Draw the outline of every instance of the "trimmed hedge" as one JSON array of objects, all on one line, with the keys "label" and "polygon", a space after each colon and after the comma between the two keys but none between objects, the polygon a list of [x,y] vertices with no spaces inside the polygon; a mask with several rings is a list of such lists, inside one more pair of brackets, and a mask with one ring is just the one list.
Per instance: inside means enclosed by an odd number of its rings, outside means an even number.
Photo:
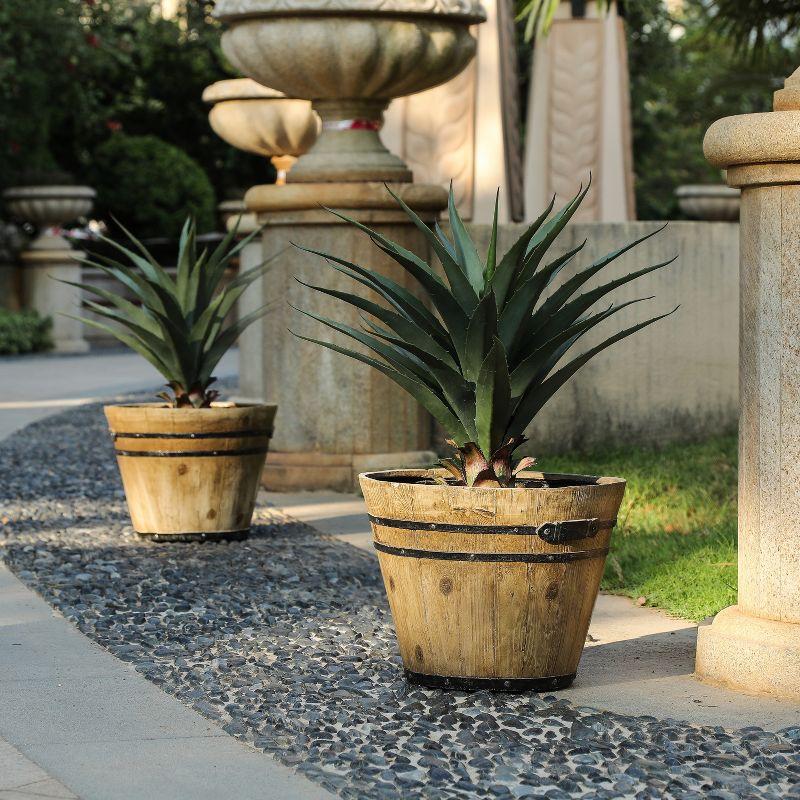
[{"label": "trimmed hedge", "polygon": [[4,309],[0,309],[0,355],[13,355],[46,350],[52,347],[50,332],[52,325],[52,321],[49,317],[43,318],[36,312],[31,310],[23,311],[11,311]]},{"label": "trimmed hedge", "polygon": [[214,230],[216,206],[214,190],[203,168],[182,150],[154,136],[133,136],[117,133],[98,147],[94,154],[91,175],[91,184],[97,191],[97,211],[104,216],[115,217],[140,239],[157,238],[178,238],[185,219],[190,214],[195,217],[198,233]]}]

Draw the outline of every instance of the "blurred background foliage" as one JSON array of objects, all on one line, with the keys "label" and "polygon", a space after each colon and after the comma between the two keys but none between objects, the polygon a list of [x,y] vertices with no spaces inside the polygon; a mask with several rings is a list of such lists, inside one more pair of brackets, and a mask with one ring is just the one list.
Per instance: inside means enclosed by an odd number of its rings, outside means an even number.
[{"label": "blurred background foliage", "polygon": [[[630,0],[623,5],[628,33],[637,211],[639,219],[674,219],[680,217],[673,191],[680,184],[722,182],[721,174],[707,165],[702,154],[702,137],[712,121],[733,114],[770,111],[773,93],[800,63],[798,29],[785,30],[783,13],[762,0],[686,0],[668,5],[661,0]],[[758,5],[762,13],[756,17],[748,11]]]},{"label": "blurred background foliage", "polygon": [[[235,74],[220,52],[218,24],[211,18],[213,0],[184,0],[173,18],[161,18],[159,0],[1,0],[0,5],[0,188],[23,182],[52,182],[57,173],[70,172],[79,183],[97,180],[98,151],[116,135],[153,136],[184,151],[207,175],[217,201],[241,195],[243,188],[272,179],[271,166],[263,159],[234,149],[212,134],[201,95],[206,85]],[[623,4],[628,33],[638,215],[643,219],[679,218],[673,190],[680,184],[722,180],[703,161],[701,145],[704,131],[713,120],[729,114],[769,110],[772,93],[800,62],[797,27],[800,17],[800,2],[784,0],[628,0]],[[523,108],[526,102],[531,47],[520,34],[519,54]],[[113,184],[115,170],[125,168],[105,159],[105,185]],[[125,218],[130,216],[123,207],[115,210]]]},{"label": "blurred background foliage", "polygon": [[71,173],[79,182],[89,182],[98,149],[117,134],[154,136],[181,149],[206,171],[217,200],[241,195],[243,188],[272,179],[269,161],[234,149],[217,137],[208,126],[207,108],[201,101],[202,90],[209,84],[236,74],[225,61],[220,49],[218,24],[210,18],[214,3],[194,0],[179,6],[175,18],[163,19],[159,12],[160,4],[149,0],[1,0],[0,5],[0,188],[61,170]]}]

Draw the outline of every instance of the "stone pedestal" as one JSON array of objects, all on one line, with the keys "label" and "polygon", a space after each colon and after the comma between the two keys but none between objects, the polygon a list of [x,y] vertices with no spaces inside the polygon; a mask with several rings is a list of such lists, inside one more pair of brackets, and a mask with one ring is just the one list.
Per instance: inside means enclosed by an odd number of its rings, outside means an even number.
[{"label": "stone pedestal", "polygon": [[696,669],[699,677],[748,691],[800,699],[800,69],[776,95],[775,112],[723,118],[709,129],[704,144],[705,155],[712,165],[728,168],[728,184],[741,188],[740,269],[739,572],[739,604],[718,614],[711,626],[699,629]]},{"label": "stone pedestal", "polygon": [[576,16],[571,3],[562,2],[547,36],[536,42],[528,108],[525,174],[525,212],[528,219],[534,220],[556,193],[558,207],[568,201],[592,172],[594,187],[574,216],[576,222],[617,222],[635,219],[627,54],[624,28],[614,3],[609,13],[595,2],[587,2],[583,16]]},{"label": "stone pedestal", "polygon": [[[294,244],[323,251],[378,269],[413,291],[415,282],[363,234],[320,207],[334,207],[426,258],[428,254],[426,241],[379,183],[288,184],[284,186],[254,186],[246,195],[246,204],[266,226],[263,235],[263,257],[279,256],[261,283],[261,297],[252,291],[250,303],[275,303],[264,319],[257,364],[253,355],[241,358],[242,392],[278,404],[274,436],[264,475],[265,486],[277,490],[318,489],[353,490],[360,470],[432,464],[430,418],[410,396],[379,372],[349,358],[293,336],[290,331],[356,348],[360,345],[294,310],[292,305],[358,327],[363,324],[357,312],[345,304],[303,286],[297,280],[377,298],[355,282],[332,269],[322,259],[295,248]],[[446,192],[440,187],[399,183],[393,188],[425,219],[432,223],[446,203]]]},{"label": "stone pedestal", "polygon": [[53,351],[61,353],[80,353],[88,351],[89,346],[84,336],[83,322],[63,315],[68,314],[76,316],[81,314],[81,289],[58,282],[64,280],[81,283],[82,269],[76,258],[81,258],[84,254],[66,247],[34,248],[20,253],[22,280],[22,303],[24,308],[34,309],[43,317],[49,316],[52,320]]}]

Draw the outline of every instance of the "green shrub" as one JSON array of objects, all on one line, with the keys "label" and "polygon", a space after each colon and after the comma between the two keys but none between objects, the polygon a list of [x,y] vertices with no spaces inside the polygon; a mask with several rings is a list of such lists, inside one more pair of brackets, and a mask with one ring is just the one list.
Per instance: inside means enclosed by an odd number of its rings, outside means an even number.
[{"label": "green shrub", "polygon": [[50,349],[53,345],[49,334],[53,323],[49,317],[44,318],[34,311],[11,311],[4,309],[0,309],[0,355],[12,355],[33,352]]},{"label": "green shrub", "polygon": [[136,230],[141,238],[177,238],[188,214],[195,219],[199,233],[213,230],[215,219],[215,197],[211,183],[200,165],[180,149],[154,136],[128,136],[124,134],[116,134],[97,148],[94,155],[91,179],[91,184],[98,191],[97,208],[100,215],[117,217],[126,227]]}]

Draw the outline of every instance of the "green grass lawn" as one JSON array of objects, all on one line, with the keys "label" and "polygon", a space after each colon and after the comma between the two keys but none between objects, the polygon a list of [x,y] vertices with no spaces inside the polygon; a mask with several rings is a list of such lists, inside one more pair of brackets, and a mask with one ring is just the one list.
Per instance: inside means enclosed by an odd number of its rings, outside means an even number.
[{"label": "green grass lawn", "polygon": [[578,454],[541,458],[537,467],[544,470],[618,476],[628,480],[602,584],[603,590],[636,598],[644,597],[647,604],[660,607],[672,614],[688,619],[700,620],[736,602],[737,568],[736,564],[737,438],[733,435],[711,439],[699,444],[671,445],[658,450],[628,448],[591,455]]}]

